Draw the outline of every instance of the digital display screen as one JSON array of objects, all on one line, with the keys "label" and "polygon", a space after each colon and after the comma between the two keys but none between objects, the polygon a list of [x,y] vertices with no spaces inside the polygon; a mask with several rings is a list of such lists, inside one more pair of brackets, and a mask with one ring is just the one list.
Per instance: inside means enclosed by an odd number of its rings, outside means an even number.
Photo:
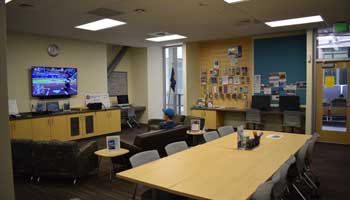
[{"label": "digital display screen", "polygon": [[32,97],[43,97],[64,96],[77,95],[77,68],[68,68],[48,67],[34,66],[31,71],[32,81]]}]

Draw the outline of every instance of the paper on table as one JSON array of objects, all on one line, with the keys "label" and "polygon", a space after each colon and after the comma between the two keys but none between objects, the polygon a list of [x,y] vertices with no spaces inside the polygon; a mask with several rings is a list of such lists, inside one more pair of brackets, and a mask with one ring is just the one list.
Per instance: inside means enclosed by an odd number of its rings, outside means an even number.
[{"label": "paper on table", "polygon": [[8,102],[9,110],[9,114],[11,115],[15,115],[19,114],[19,113],[16,100],[11,100],[11,98]]},{"label": "paper on table", "polygon": [[266,137],[266,138],[273,139],[280,139],[284,136],[282,135],[275,134],[271,134],[267,136]]}]

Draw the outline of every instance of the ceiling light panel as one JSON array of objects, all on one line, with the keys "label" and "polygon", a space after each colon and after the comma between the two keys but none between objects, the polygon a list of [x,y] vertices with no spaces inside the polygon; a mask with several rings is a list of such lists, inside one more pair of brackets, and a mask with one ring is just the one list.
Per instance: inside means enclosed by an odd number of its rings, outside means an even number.
[{"label": "ceiling light panel", "polygon": [[118,26],[124,25],[127,23],[120,21],[107,18],[106,18],[104,19],[103,19],[96,21],[81,25],[75,27],[75,28],[80,29],[92,31],[96,31],[110,28]]},{"label": "ceiling light panel", "polygon": [[6,4],[12,1],[13,0],[5,0],[5,4]]},{"label": "ceiling light panel", "polygon": [[154,42],[161,42],[175,40],[184,39],[188,37],[176,34],[172,34],[172,35],[161,36],[159,37],[147,38],[146,40]]},{"label": "ceiling light panel", "polygon": [[265,24],[271,27],[278,27],[287,26],[296,25],[312,23],[320,22],[324,21],[322,17],[319,15],[315,16],[311,16],[307,17],[295,18],[283,20],[273,21],[269,22],[265,22]]},{"label": "ceiling light panel", "polygon": [[243,2],[244,1],[250,1],[248,0],[223,0],[226,2],[230,4],[235,3]]}]

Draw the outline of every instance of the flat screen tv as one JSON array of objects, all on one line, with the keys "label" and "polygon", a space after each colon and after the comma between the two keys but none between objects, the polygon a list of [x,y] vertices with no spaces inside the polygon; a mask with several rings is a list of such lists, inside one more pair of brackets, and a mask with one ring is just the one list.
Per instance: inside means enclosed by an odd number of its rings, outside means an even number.
[{"label": "flat screen tv", "polygon": [[77,68],[65,68],[53,67],[33,66],[31,70],[32,84],[32,97],[41,97],[43,98],[48,97],[67,97],[73,95],[77,95]]}]

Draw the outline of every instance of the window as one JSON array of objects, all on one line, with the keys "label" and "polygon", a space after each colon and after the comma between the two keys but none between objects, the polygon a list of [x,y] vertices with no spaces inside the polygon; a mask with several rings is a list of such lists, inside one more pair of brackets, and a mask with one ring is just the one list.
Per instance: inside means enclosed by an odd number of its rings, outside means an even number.
[{"label": "window", "polygon": [[165,73],[164,77],[165,87],[165,107],[173,108],[176,112],[176,114],[181,115],[184,113],[184,99],[183,76],[183,59],[182,46],[173,46],[164,48]]}]

